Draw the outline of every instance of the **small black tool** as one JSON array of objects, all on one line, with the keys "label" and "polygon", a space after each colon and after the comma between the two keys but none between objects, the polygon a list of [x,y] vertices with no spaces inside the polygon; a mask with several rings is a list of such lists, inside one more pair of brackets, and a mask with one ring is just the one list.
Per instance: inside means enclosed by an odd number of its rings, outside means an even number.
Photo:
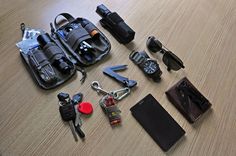
[{"label": "small black tool", "polygon": [[163,54],[163,58],[162,59],[164,63],[167,67],[168,72],[169,71],[172,70],[176,71],[182,68],[185,68],[183,64],[182,60],[173,53],[167,49],[167,48],[163,46],[161,42],[153,36],[149,36],[151,37],[148,37],[147,44],[146,42],[147,47],[150,51],[154,53],[159,52]]},{"label": "small black tool", "polygon": [[120,75],[115,72],[116,71],[127,69],[127,65],[116,65],[118,66],[107,67],[103,69],[103,73],[113,78],[124,85],[125,86],[131,88],[137,85],[137,82],[134,80],[130,80],[127,78]]},{"label": "small black tool", "polygon": [[111,12],[107,7],[102,4],[98,6],[97,7],[96,11],[102,18],[100,21],[101,25],[111,33],[120,43],[125,44],[129,43],[130,42],[134,39],[135,33],[124,21],[116,12]]}]

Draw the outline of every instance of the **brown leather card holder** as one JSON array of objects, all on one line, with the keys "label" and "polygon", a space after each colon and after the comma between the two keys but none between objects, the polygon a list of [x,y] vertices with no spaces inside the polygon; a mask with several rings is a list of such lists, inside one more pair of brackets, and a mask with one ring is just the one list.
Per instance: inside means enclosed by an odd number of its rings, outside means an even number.
[{"label": "brown leather card holder", "polygon": [[190,123],[193,123],[199,119],[211,106],[211,104],[198,90],[185,76],[183,79],[182,79],[176,84],[167,91],[166,92],[167,97],[170,102],[175,106]]}]

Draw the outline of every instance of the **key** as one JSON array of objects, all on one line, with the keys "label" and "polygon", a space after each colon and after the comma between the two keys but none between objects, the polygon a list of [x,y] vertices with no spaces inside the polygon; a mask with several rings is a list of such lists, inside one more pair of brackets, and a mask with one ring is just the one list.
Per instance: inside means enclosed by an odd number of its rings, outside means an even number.
[{"label": "key", "polygon": [[58,93],[59,105],[59,110],[61,117],[64,120],[62,121],[68,122],[71,130],[74,137],[75,141],[78,141],[78,138],[76,134],[75,128],[73,122],[75,120],[76,116],[76,114],[74,106],[71,101],[69,95],[69,94],[64,93],[60,93],[59,95]]},{"label": "key", "polygon": [[81,113],[77,111],[76,110],[76,115],[77,113],[75,121],[75,126],[79,126],[77,125],[82,126]]},{"label": "key", "polygon": [[76,134],[75,129],[73,122],[73,121],[76,117],[76,112],[75,114],[74,106],[71,104],[66,104],[68,105],[63,105],[59,107],[59,109],[61,116],[64,121],[68,122],[71,130],[74,137],[75,141],[78,141],[78,138]]},{"label": "key", "polygon": [[[81,138],[83,139],[85,136],[84,132],[82,131],[80,127],[82,126],[82,121],[80,117],[81,113],[79,112],[77,108],[75,108],[76,114],[75,123],[74,121],[75,125],[75,129],[77,133],[80,137]],[[76,107],[78,106],[73,106]]]}]

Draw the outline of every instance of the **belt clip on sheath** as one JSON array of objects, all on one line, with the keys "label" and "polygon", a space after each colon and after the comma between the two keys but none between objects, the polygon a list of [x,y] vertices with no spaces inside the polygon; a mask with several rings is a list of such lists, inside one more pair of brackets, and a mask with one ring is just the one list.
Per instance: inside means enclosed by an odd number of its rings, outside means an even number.
[{"label": "belt clip on sheath", "polygon": [[129,43],[130,42],[134,39],[135,33],[124,21],[116,12],[111,12],[105,5],[101,4],[102,5],[97,6],[96,12],[103,18],[100,21],[101,25],[111,33],[120,43],[125,44]]}]

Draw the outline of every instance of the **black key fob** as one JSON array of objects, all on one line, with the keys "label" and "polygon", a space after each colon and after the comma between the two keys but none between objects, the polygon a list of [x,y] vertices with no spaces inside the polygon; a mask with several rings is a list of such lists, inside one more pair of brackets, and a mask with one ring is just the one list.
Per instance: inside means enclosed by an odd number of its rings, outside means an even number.
[{"label": "black key fob", "polygon": [[75,119],[76,118],[76,114],[75,110],[74,105],[70,104],[66,105],[64,105],[59,107],[59,109],[61,116],[64,121],[70,121]]}]

